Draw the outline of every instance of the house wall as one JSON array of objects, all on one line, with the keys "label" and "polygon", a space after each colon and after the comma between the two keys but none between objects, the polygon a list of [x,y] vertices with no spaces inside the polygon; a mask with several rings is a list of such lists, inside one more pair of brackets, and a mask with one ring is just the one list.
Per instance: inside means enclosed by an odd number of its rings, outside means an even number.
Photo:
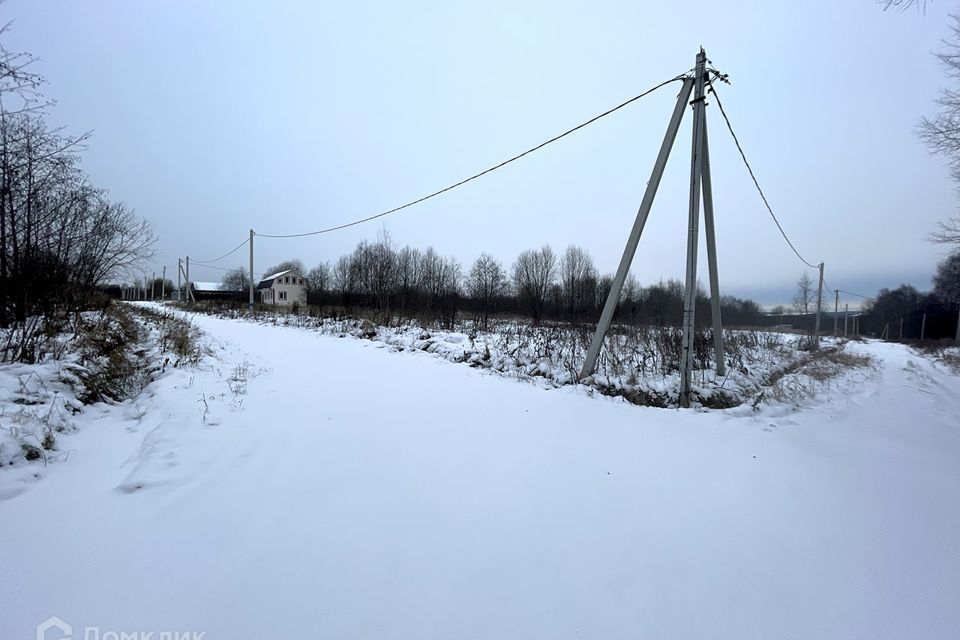
[{"label": "house wall", "polygon": [[[281,306],[292,306],[296,301],[301,305],[306,305],[307,299],[305,286],[299,284],[289,284],[278,282],[284,278],[281,277],[270,286],[273,291],[273,299],[272,303]],[[295,274],[289,274],[291,281],[295,278],[298,283],[304,278]],[[286,300],[281,300],[280,292],[286,292]],[[270,305],[270,300],[266,302]]]}]

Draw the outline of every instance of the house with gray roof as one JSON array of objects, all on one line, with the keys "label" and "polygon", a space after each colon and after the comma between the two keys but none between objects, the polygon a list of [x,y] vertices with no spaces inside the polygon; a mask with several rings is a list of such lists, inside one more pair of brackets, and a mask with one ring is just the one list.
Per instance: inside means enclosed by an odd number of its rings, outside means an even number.
[{"label": "house with gray roof", "polygon": [[281,306],[305,305],[307,301],[305,277],[291,270],[286,270],[265,277],[257,284],[257,298],[262,304]]}]

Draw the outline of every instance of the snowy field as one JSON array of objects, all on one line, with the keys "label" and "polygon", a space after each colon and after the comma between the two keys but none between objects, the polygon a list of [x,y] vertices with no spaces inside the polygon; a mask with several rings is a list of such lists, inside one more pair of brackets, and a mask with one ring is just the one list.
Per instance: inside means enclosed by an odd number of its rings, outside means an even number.
[{"label": "snowy field", "polygon": [[[596,325],[546,321],[535,325],[527,319],[491,319],[486,327],[468,318],[459,318],[454,327],[440,328],[437,322],[422,324],[394,316],[385,326],[351,316],[334,317],[276,311],[259,311],[255,321],[275,326],[304,328],[339,337],[349,336],[384,343],[392,350],[421,350],[455,362],[486,369],[551,388],[577,383]],[[695,335],[691,388],[693,405],[724,408],[773,397],[810,395],[795,383],[809,383],[811,368],[822,374],[834,364],[822,358],[810,363],[810,336],[792,333],[740,329],[724,331],[726,374],[717,375],[712,332],[698,331]],[[581,382],[604,395],[623,397],[643,406],[679,407],[680,372],[682,333],[678,327],[628,326],[614,324],[605,336],[594,373]],[[235,306],[203,307],[203,311],[222,318],[248,318],[246,311]],[[842,349],[842,341],[829,336],[821,339],[824,353]],[[789,377],[783,384],[773,384],[783,376],[799,369],[801,375]]]},{"label": "snowy field", "polygon": [[[875,365],[822,383],[802,406],[773,402],[709,411],[643,408],[578,387],[530,383],[414,349],[312,331],[197,315],[191,319],[207,336],[214,354],[197,367],[167,367],[138,399],[115,405],[96,404],[64,417],[77,430],[63,435],[49,461],[0,468],[0,640],[30,640],[38,623],[55,615],[72,625],[74,639],[95,626],[99,633],[196,632],[211,640],[294,638],[507,638],[954,639],[960,637],[960,377],[944,364],[901,345],[871,342],[847,347],[874,357]],[[4,409],[14,406],[11,388],[23,372],[10,365],[0,368]]]}]

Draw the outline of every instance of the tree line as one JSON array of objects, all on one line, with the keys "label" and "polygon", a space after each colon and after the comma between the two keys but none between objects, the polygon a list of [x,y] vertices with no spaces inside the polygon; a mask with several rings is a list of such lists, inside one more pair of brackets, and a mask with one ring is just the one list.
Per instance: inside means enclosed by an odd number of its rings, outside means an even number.
[{"label": "tree line", "polygon": [[867,315],[865,331],[878,336],[882,335],[890,339],[939,338],[952,338],[957,336],[957,328],[960,321],[960,250],[955,250],[938,264],[933,280],[932,291],[922,292],[910,285],[903,284],[893,289],[885,288],[880,290],[876,298],[867,302],[862,309]]},{"label": "tree line", "polygon": [[[534,320],[597,321],[612,287],[613,275],[599,273],[589,252],[573,244],[559,254],[548,245],[522,251],[509,266],[487,253],[482,254],[467,268],[455,258],[442,256],[432,246],[424,250],[407,246],[394,249],[388,234],[383,234],[375,241],[361,241],[352,252],[330,262],[325,261],[308,270],[301,260],[289,260],[264,270],[268,275],[288,268],[304,275],[308,286],[308,300],[311,304],[368,309],[404,316],[426,316],[451,324],[459,313],[472,314],[481,325],[486,325],[493,314],[510,314],[526,316]],[[683,313],[683,284],[677,280],[668,280],[644,287],[630,274],[622,290],[617,312],[620,321],[644,324],[680,325]],[[742,325],[761,324],[763,316],[759,304],[725,295],[721,300],[725,323]],[[236,268],[224,276],[225,289],[244,291],[248,276],[243,268]],[[704,325],[709,322],[709,300],[701,289],[698,293],[698,318]]]}]

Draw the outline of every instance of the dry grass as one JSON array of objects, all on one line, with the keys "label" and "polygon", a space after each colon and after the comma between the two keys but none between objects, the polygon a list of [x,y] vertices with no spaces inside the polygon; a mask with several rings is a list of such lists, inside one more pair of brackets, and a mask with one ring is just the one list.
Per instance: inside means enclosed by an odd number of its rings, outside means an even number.
[{"label": "dry grass", "polygon": [[816,397],[818,391],[829,386],[833,380],[855,369],[873,371],[875,363],[871,357],[861,354],[856,354],[845,350],[846,343],[842,343],[838,346],[810,352],[808,356],[791,366],[771,376],[765,383],[766,390],[757,396],[753,404],[754,410],[758,409],[761,402],[767,397],[779,402],[797,404]]}]

